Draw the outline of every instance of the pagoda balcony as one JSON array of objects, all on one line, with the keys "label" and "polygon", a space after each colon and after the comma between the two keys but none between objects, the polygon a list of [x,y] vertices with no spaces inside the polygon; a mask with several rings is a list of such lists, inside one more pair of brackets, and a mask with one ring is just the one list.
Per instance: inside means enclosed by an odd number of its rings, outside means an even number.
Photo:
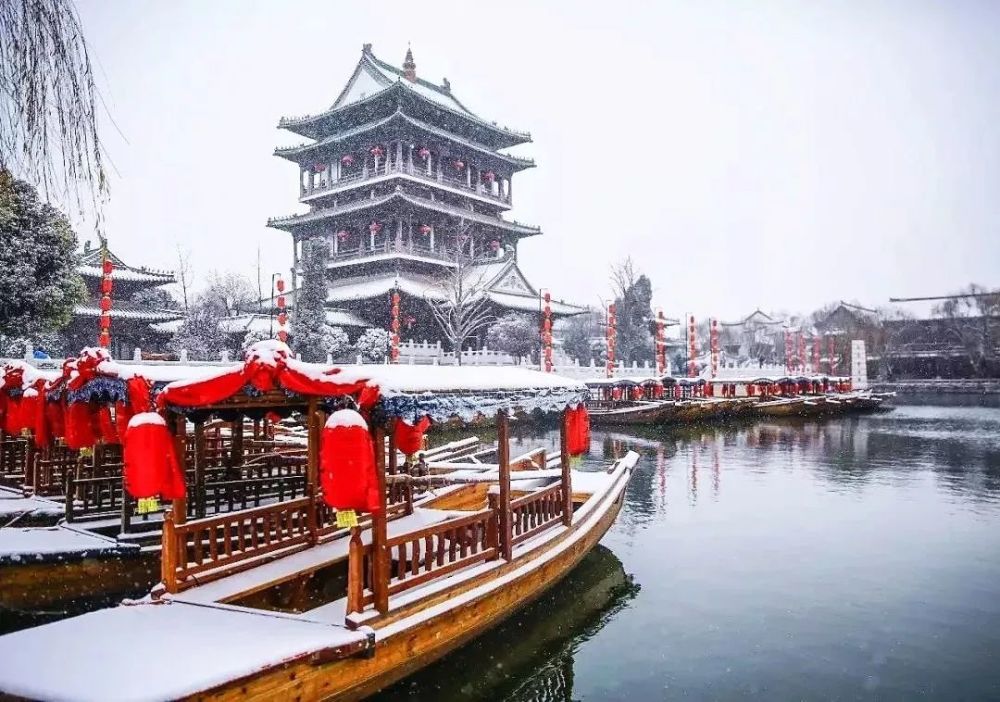
[{"label": "pagoda balcony", "polygon": [[452,249],[442,246],[432,248],[428,246],[409,242],[398,242],[393,239],[370,246],[366,241],[359,246],[356,242],[347,245],[339,244],[336,251],[331,251],[327,263],[327,267],[339,267],[340,264],[401,256],[416,259],[430,260],[454,267],[456,252]]},{"label": "pagoda balcony", "polygon": [[466,197],[473,197],[485,203],[502,206],[506,209],[511,206],[511,190],[505,195],[493,192],[491,188],[482,183],[471,182],[465,178],[457,178],[441,172],[428,173],[426,168],[405,163],[400,165],[381,165],[378,169],[366,169],[340,177],[335,181],[313,186],[306,185],[300,188],[300,202],[307,203],[335,193],[345,191],[363,184],[367,185],[386,181],[396,177],[408,178],[418,183],[429,183],[446,191]]}]

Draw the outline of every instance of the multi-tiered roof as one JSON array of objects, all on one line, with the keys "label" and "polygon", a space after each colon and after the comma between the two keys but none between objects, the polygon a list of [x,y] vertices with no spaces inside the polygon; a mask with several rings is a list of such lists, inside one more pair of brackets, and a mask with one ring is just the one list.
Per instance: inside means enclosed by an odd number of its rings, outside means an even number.
[{"label": "multi-tiered roof", "polygon": [[[282,119],[278,126],[310,139],[308,143],[276,150],[275,154],[300,166],[300,202],[310,208],[306,213],[271,219],[269,225],[293,234],[296,276],[300,268],[301,242],[318,237],[329,242],[330,304],[356,309],[380,327],[385,322],[381,315],[371,318],[371,301],[394,289],[414,298],[427,298],[435,281],[461,258],[497,308],[538,311],[538,292],[529,285],[516,266],[519,239],[541,233],[539,228],[519,223],[503,216],[512,206],[512,176],[535,165],[532,160],[504,153],[502,149],[530,142],[530,135],[484,119],[472,112],[454,95],[446,78],[439,85],[418,77],[411,51],[400,69],[377,58],[366,43],[356,68],[331,108],[317,115]],[[556,314],[573,314],[580,309],[569,305],[555,305]]]}]

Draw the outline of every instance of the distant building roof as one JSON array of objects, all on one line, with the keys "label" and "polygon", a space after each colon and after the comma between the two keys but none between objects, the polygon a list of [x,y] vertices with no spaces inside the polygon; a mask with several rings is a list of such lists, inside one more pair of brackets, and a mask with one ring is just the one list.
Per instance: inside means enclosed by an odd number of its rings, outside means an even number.
[{"label": "distant building roof", "polygon": [[[107,255],[114,265],[112,276],[113,280],[135,282],[141,283],[146,282],[156,285],[163,285],[175,283],[176,279],[173,271],[151,269],[144,267],[137,268],[129,266],[110,250]],[[79,274],[86,277],[99,278],[103,276],[103,259],[100,247],[91,248],[87,241],[77,267]]]}]

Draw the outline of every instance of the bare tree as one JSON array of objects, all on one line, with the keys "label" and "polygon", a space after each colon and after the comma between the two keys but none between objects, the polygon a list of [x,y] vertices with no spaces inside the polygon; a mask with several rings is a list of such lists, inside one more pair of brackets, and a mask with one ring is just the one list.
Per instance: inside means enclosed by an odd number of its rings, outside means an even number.
[{"label": "bare tree", "polygon": [[178,243],[177,247],[178,265],[178,274],[182,295],[183,308],[186,314],[189,309],[189,290],[191,283],[191,274],[190,251],[186,249],[182,249]]},{"label": "bare tree", "polygon": [[97,125],[97,92],[86,44],[76,12],[70,0],[0,0],[0,170],[8,170],[37,185],[46,196],[57,195],[77,205],[81,205],[80,186],[87,190],[99,221],[98,205],[108,189]]},{"label": "bare tree", "polygon": [[1000,290],[989,291],[985,287],[972,283],[964,290],[936,307],[934,311],[944,322],[946,335],[958,342],[964,349],[975,375],[986,375],[996,360],[998,353],[997,345],[1000,338]]},{"label": "bare tree", "polygon": [[482,271],[477,272],[472,258],[457,250],[453,259],[455,265],[436,279],[430,292],[425,294],[424,298],[443,333],[455,352],[457,365],[461,365],[461,353],[464,342],[493,321],[485,291],[487,282]]}]

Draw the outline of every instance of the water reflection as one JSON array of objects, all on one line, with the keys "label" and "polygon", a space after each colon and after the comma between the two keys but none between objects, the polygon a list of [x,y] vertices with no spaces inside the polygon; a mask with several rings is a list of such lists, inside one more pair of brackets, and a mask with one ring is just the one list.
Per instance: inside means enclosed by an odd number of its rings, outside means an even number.
[{"label": "water reflection", "polygon": [[510,699],[543,702],[575,699],[573,694],[575,653],[579,646],[601,630],[605,623],[638,594],[640,588],[625,571],[620,560],[607,547],[597,546],[570,574],[537,602],[521,611],[500,626],[436,664],[384,691],[374,699],[391,700],[403,698],[414,700],[487,700]]}]

